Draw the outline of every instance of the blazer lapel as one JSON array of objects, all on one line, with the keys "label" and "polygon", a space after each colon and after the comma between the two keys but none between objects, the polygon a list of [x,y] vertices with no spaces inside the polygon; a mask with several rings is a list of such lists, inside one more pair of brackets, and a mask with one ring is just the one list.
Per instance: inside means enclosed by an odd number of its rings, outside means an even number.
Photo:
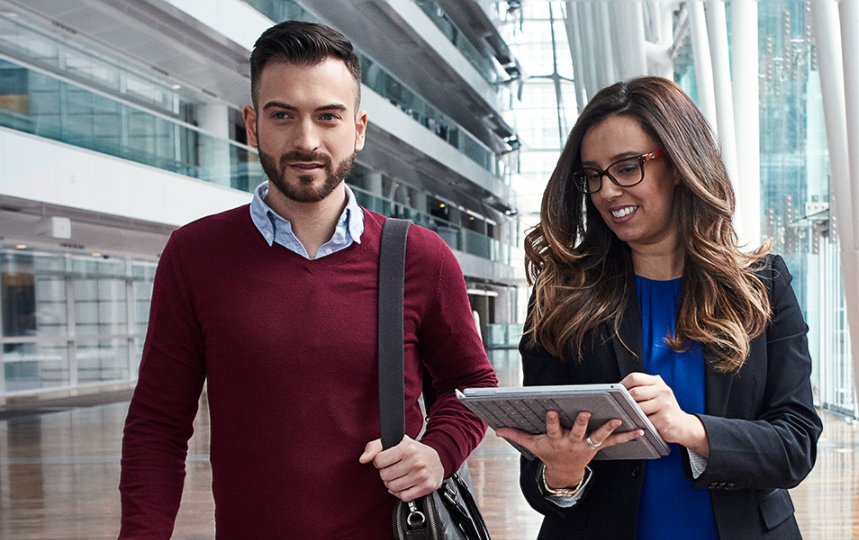
[{"label": "blazer lapel", "polygon": [[619,327],[619,335],[613,335],[612,342],[621,378],[634,371],[643,371],[643,360],[641,326],[641,315],[637,300],[633,298],[629,303],[628,307]]},{"label": "blazer lapel", "polygon": [[[705,382],[706,398],[705,409],[707,414],[717,416],[724,416],[726,409],[730,390],[733,377],[728,374],[721,374],[714,371],[708,363],[706,366]],[[707,354],[705,349],[705,360]]]}]

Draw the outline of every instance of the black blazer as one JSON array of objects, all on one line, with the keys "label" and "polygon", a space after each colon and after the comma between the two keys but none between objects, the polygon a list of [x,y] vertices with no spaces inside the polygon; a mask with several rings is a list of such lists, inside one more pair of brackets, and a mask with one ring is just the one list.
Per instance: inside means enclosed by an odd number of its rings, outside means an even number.
[{"label": "black blazer", "polygon": [[[693,483],[694,488],[709,489],[719,536],[723,539],[801,539],[788,489],[795,486],[810,473],[816,458],[816,443],[823,426],[813,406],[810,378],[811,363],[806,340],[807,327],[790,284],[791,277],[781,257],[770,255],[759,275],[766,282],[774,315],[764,334],[752,340],[749,357],[738,373],[723,375],[706,369],[706,414],[699,415],[706,429],[710,450],[706,471]],[[644,461],[592,461],[593,476],[577,505],[563,510],[544,498],[538,484],[539,460],[521,460],[520,486],[530,505],[545,516],[538,539],[635,539]],[[524,337],[520,345],[525,385],[616,383],[629,373],[642,370],[641,312],[633,296],[620,331],[623,341],[636,351],[635,356],[614,336],[609,340],[585,339],[582,360],[563,363],[541,347],[529,348]],[[687,451],[682,452],[686,476],[692,480]]]}]

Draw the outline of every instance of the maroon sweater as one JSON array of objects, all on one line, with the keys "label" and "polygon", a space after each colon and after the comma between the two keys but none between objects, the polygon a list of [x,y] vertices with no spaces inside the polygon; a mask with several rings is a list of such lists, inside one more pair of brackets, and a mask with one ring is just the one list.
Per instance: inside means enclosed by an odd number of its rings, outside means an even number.
[{"label": "maroon sweater", "polygon": [[[156,276],[148,332],[136,388],[125,427],[120,488],[122,496],[122,538],[169,538],[182,495],[186,449],[203,384],[206,380],[211,421],[211,459],[217,538],[364,539],[392,538],[391,512],[396,499],[388,494],[374,467],[358,461],[366,443],[379,437],[377,342],[377,276],[382,216],[366,210],[362,242],[317,260],[308,260],[280,246],[268,246],[250,219],[247,205],[193,223],[175,231],[164,250]],[[405,286],[405,394],[407,434],[416,439],[424,423],[418,401],[421,390],[420,362],[429,369],[438,397],[422,441],[437,450],[448,476],[455,471],[482,438],[486,427],[454,398],[454,388],[495,385],[497,381],[475,329],[462,273],[451,251],[435,233],[413,226],[409,232]]]}]

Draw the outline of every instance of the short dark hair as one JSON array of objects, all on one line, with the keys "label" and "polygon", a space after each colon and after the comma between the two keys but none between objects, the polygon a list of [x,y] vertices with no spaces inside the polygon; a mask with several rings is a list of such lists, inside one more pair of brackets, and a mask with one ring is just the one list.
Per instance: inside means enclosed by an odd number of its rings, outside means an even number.
[{"label": "short dark hair", "polygon": [[273,59],[293,64],[310,65],[321,63],[328,57],[333,57],[343,61],[356,82],[357,90],[357,102],[360,103],[361,69],[360,60],[354,52],[352,43],[341,33],[330,27],[321,24],[298,21],[284,21],[268,29],[259,36],[250,57],[251,75],[251,88],[253,104],[257,106],[260,76],[266,64]]}]

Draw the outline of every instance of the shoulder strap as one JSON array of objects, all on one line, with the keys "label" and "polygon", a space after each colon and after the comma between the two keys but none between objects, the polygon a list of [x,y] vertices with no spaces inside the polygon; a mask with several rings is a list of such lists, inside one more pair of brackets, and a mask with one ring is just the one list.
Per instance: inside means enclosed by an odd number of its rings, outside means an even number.
[{"label": "shoulder strap", "polygon": [[410,220],[387,218],[382,229],[379,268],[378,303],[378,331],[379,396],[380,410],[381,440],[384,449],[394,446],[402,440],[405,433],[403,371],[404,362],[403,347],[403,319],[404,315],[403,298],[406,244]]}]

